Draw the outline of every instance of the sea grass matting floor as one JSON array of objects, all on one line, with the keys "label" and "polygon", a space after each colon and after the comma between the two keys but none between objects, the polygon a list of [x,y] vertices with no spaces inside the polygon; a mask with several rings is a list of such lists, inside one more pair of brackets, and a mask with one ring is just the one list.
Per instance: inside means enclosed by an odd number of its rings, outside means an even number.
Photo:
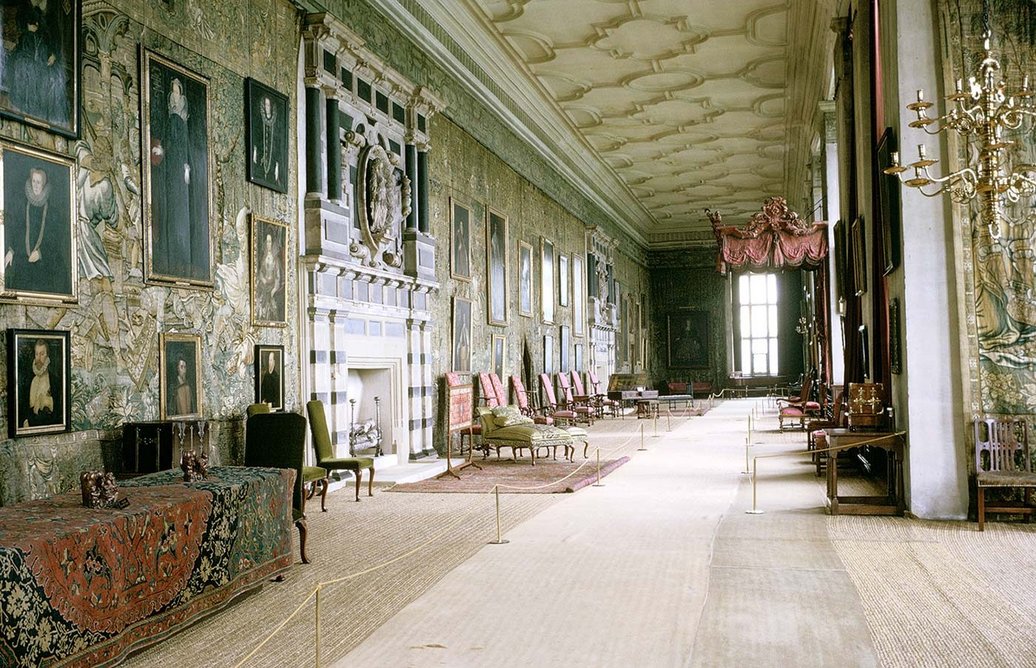
[{"label": "sea grass matting floor", "polygon": [[[468,466],[458,472],[459,478],[450,474],[411,483],[403,483],[393,486],[389,491],[435,493],[490,493],[499,485],[501,493],[513,494],[558,493],[570,493],[596,482],[598,475],[597,461],[577,459],[574,463],[560,460],[538,459],[534,466],[528,459],[481,459],[476,457],[473,466]],[[601,461],[599,474],[602,478],[630,460],[628,456]]]}]

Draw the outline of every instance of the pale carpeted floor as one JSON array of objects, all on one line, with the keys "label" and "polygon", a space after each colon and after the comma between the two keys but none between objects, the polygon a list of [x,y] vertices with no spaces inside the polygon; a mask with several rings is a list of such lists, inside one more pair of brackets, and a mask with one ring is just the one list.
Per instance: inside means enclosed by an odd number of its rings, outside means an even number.
[{"label": "pale carpeted floor", "polygon": [[[388,562],[384,568],[321,590],[321,665],[364,666],[774,666],[1036,666],[1035,525],[993,522],[980,534],[975,523],[825,515],[823,485],[806,457],[758,459],[757,515],[746,514],[754,499],[745,467],[746,416],[761,401],[723,401],[707,416],[659,421],[608,420],[592,426],[592,442],[605,450],[601,458],[628,455],[632,459],[602,482],[571,495],[508,495],[499,507],[506,545],[486,545],[496,537],[495,504],[492,496],[463,494],[379,494],[356,504],[345,489],[329,497],[329,513],[310,512],[310,566],[296,565],[286,578],[130,660],[128,666],[234,666],[300,605],[302,612],[247,662],[247,666],[314,666],[315,605],[306,598],[318,584]],[[805,442],[801,432],[778,432],[772,410],[759,416],[751,454],[800,453]],[[867,488],[869,481],[841,475],[845,490]]]}]

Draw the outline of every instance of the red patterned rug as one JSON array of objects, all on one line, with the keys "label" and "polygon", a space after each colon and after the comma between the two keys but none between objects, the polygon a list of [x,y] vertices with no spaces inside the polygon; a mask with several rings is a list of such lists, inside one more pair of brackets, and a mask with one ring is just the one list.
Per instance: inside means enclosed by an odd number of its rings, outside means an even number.
[{"label": "red patterned rug", "polygon": [[[534,467],[528,459],[480,459],[476,456],[474,461],[481,469],[469,466],[459,471],[459,479],[450,475],[409,483],[396,484],[389,491],[436,493],[489,493],[499,484],[501,493],[570,493],[596,482],[598,474],[596,460],[578,460],[574,463],[539,459]],[[626,456],[617,459],[601,460],[600,474],[602,478],[629,460]]]}]

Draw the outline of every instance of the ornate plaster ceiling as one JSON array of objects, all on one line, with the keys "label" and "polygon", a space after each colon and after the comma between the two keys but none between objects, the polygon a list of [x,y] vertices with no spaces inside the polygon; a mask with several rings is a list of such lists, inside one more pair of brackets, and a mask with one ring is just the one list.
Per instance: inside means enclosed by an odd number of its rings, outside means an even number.
[{"label": "ornate plaster ceiling", "polygon": [[829,1],[820,0],[421,0],[420,4],[536,125],[522,133],[559,166],[560,171],[613,215],[618,223],[652,248],[709,235],[703,208],[719,209],[728,222],[739,223],[758,210],[765,198],[779,194],[794,202],[804,177],[817,102],[826,95],[832,58]]}]

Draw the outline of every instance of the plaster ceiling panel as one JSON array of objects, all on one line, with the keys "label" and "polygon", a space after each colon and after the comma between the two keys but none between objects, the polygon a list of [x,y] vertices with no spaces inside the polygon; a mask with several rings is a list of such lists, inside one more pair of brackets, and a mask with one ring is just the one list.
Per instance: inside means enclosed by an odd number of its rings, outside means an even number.
[{"label": "plaster ceiling panel", "polygon": [[688,23],[686,16],[645,15],[635,16],[630,15],[604,24],[594,24],[599,37],[588,44],[594,48],[607,52],[617,59],[630,58],[643,61],[666,60],[684,53],[692,53],[697,45],[704,41],[708,35],[708,31]]},{"label": "plaster ceiling panel", "polygon": [[593,108],[571,104],[565,106],[565,112],[577,129],[584,130],[601,125],[602,121],[599,112]]},{"label": "plaster ceiling panel", "polygon": [[597,85],[609,85],[618,88],[622,86],[624,81],[652,74],[652,69],[650,63],[629,59],[616,60],[606,53],[594,49],[580,48],[564,48],[560,47],[553,51],[553,58],[548,62],[542,64],[531,62],[532,71],[538,76],[546,70],[566,72]]},{"label": "plaster ceiling panel", "polygon": [[593,107],[600,110],[602,117],[607,118],[620,117],[624,119],[630,114],[636,111],[635,104],[645,104],[657,98],[656,95],[619,88],[605,87],[594,87],[583,94],[579,101],[581,105]]},{"label": "plaster ceiling panel", "polygon": [[[788,117],[817,106],[815,101],[786,98],[802,87],[786,90],[788,70],[807,78],[828,76],[834,49],[827,49],[824,59],[789,66],[806,36],[826,31],[835,8],[833,0],[441,0],[419,1],[504,91],[502,109],[511,104],[525,110],[530,121],[504,118],[506,123],[526,122],[533,133],[516,128],[547,160],[559,165],[559,174],[598,203],[618,225],[646,244],[648,232],[671,229],[709,229],[701,207],[712,206],[739,217],[729,219],[730,224],[743,224],[767,195],[784,194],[785,154],[797,155],[808,133],[788,133]],[[399,0],[371,0],[382,5]]]},{"label": "plaster ceiling panel", "polygon": [[541,74],[540,80],[557,102],[566,102],[580,100],[592,87],[589,83],[564,73],[554,72]]},{"label": "plaster ceiling panel", "polygon": [[[629,16],[629,8],[626,2],[617,3],[594,0],[541,0],[522,2],[523,7],[519,13],[508,20],[499,20],[489,13],[487,4],[501,4],[492,0],[476,0],[501,32],[509,30],[534,30],[550,35],[555,44],[572,44],[585,45],[589,40],[597,38],[597,32],[591,27],[595,24],[607,24]],[[506,12],[501,14],[506,17]]]},{"label": "plaster ceiling panel", "polygon": [[667,99],[639,107],[637,112],[632,115],[633,118],[651,126],[674,126],[681,127],[712,122],[716,118],[724,113],[724,109],[714,107],[708,97],[695,100]]}]

